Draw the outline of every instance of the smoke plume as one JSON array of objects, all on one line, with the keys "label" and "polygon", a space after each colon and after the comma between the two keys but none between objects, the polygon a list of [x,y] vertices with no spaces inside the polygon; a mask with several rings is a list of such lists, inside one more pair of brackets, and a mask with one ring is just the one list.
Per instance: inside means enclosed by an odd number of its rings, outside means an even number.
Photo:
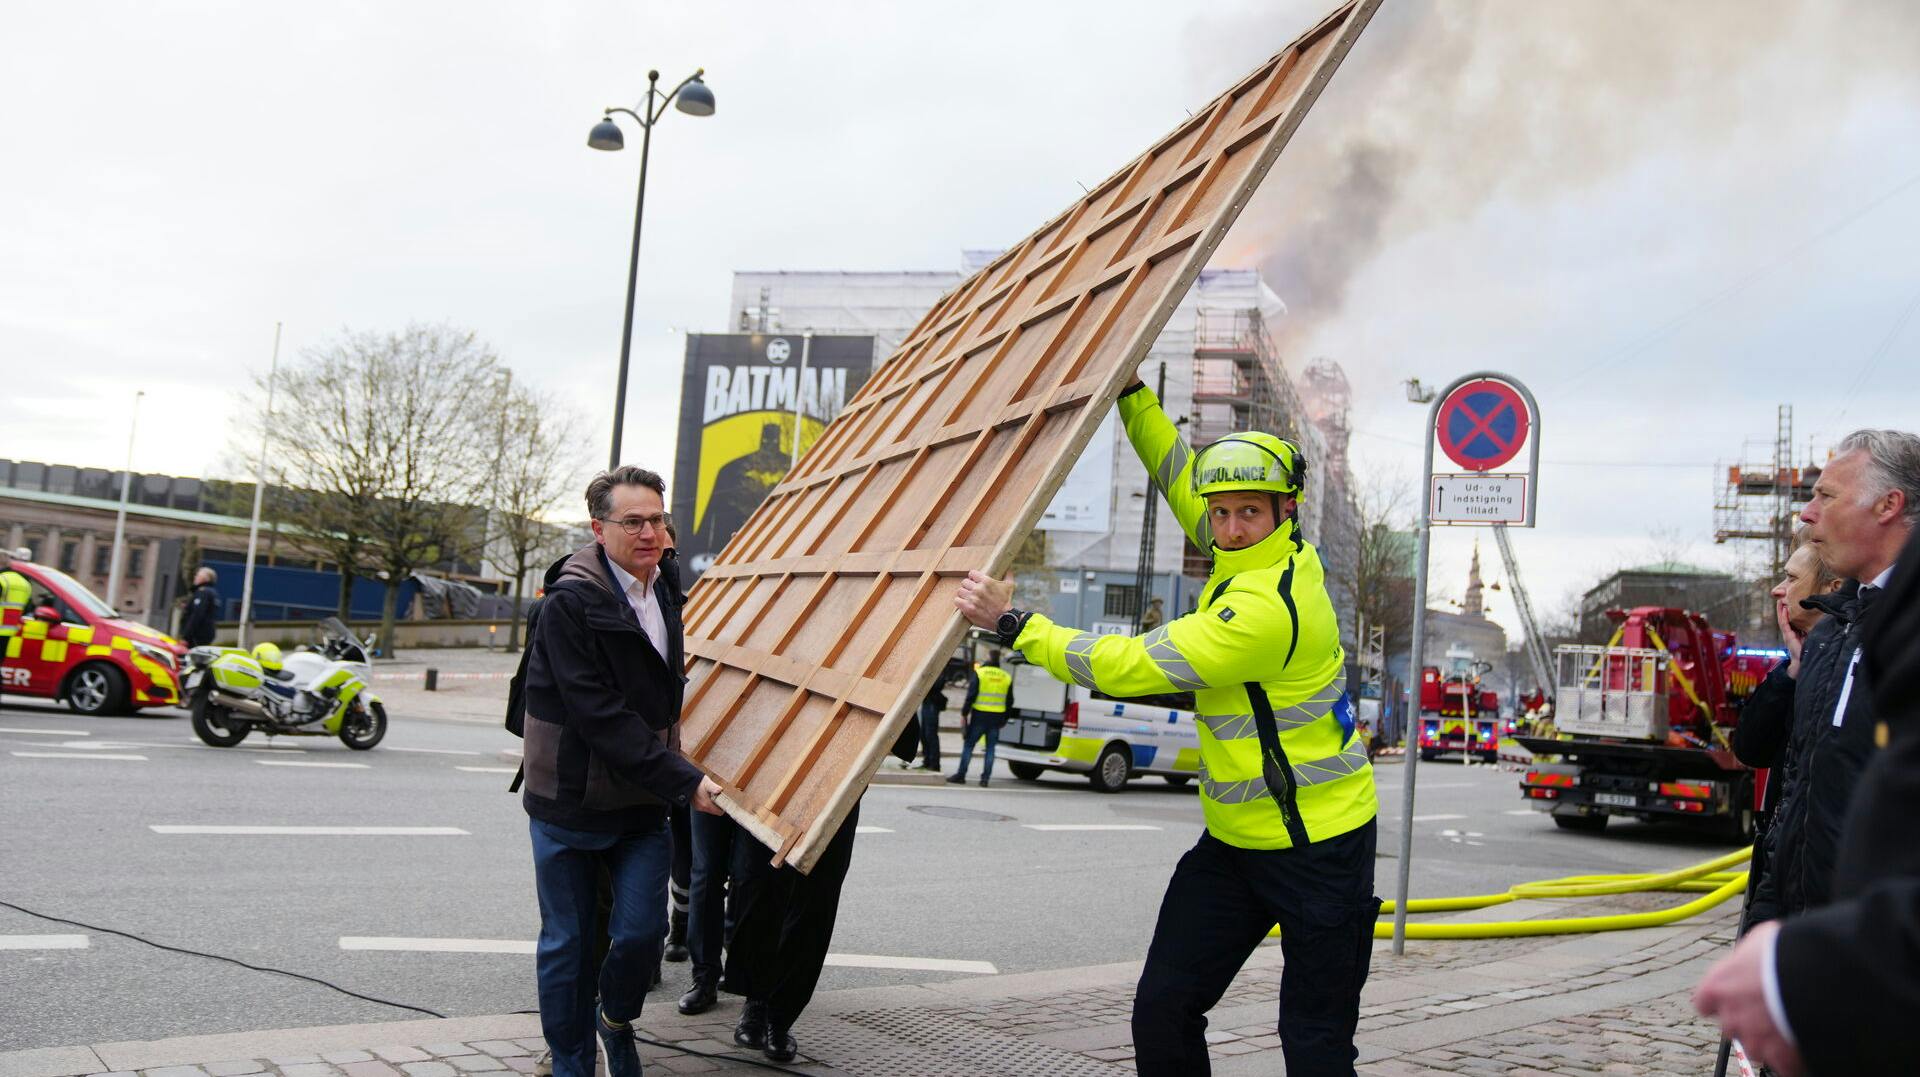
[{"label": "smoke plume", "polygon": [[[1223,247],[1221,263],[1261,268],[1289,307],[1281,346],[1300,357],[1316,331],[1357,303],[1356,281],[1381,252],[1437,224],[1467,219],[1496,203],[1546,203],[1645,168],[1651,184],[1686,182],[1684,169],[1661,170],[1665,154],[1696,161],[1724,149],[1728,159],[1762,159],[1771,144],[1780,170],[1832,143],[1852,103],[1873,94],[1916,103],[1915,59],[1920,56],[1920,5],[1893,0],[1834,3],[1823,0],[1562,0],[1551,3],[1386,0]],[[1265,1],[1233,13],[1203,16],[1190,27],[1193,88],[1213,88],[1271,54],[1316,17],[1325,0]]]}]

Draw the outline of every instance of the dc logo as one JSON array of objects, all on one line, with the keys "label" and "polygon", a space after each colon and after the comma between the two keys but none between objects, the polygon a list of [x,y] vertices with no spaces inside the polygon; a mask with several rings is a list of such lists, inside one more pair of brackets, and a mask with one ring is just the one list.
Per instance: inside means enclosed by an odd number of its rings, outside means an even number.
[{"label": "dc logo", "polygon": [[791,356],[791,346],[788,340],[784,338],[774,338],[767,344],[766,355],[769,360],[777,365],[783,363]]}]

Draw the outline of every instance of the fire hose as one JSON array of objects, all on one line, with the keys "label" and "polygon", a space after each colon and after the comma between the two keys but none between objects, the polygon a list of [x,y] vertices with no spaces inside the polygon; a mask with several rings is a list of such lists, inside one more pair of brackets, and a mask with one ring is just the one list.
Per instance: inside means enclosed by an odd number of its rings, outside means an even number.
[{"label": "fire hose", "polygon": [[[1517,884],[1503,893],[1409,900],[1408,914],[1474,910],[1526,899],[1560,899],[1661,891],[1702,895],[1680,905],[1654,911],[1520,921],[1461,923],[1407,923],[1406,937],[1418,939],[1481,939],[1587,933],[1657,927],[1688,919],[1746,891],[1748,872],[1728,870],[1752,856],[1750,847],[1704,862],[1667,872],[1574,876]],[[1392,938],[1392,922],[1376,923],[1375,938]],[[1394,912],[1397,903],[1385,900],[1380,911],[1383,916]],[[1277,926],[1269,935],[1279,934]]]}]

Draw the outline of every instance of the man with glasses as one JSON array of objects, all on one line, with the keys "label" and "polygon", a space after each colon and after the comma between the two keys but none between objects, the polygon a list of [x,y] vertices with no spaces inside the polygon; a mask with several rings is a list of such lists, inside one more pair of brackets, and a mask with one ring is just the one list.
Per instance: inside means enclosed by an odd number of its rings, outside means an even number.
[{"label": "man with glasses", "polygon": [[[608,1077],[637,1077],[641,1069],[632,1027],[661,956],[672,848],[667,812],[677,806],[718,814],[713,797],[721,788],[680,754],[678,728],[684,660],[679,606],[667,595],[658,570],[665,542],[664,481],[652,471],[626,466],[595,476],[585,492],[595,538],[551,571],[541,614],[532,631],[526,686],[523,806],[528,811],[542,926],[536,955],[540,1010],[555,1077],[594,1077],[594,1031],[606,1047]],[[611,879],[610,944],[603,960],[595,962],[596,871]]]}]

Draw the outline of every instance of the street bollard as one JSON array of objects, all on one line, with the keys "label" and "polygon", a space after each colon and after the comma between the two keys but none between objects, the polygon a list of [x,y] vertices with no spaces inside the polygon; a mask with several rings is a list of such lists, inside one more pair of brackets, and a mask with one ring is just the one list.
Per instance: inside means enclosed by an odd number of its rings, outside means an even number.
[{"label": "street bollard", "polygon": [[425,671],[424,678],[424,689],[427,691],[436,691],[437,687],[438,669],[430,667]]}]

